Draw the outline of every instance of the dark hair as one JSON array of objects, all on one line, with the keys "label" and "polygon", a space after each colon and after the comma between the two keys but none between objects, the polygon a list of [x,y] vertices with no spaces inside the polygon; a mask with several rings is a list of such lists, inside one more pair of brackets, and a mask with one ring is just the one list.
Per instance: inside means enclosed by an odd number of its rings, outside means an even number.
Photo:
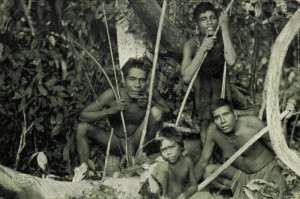
[{"label": "dark hair", "polygon": [[171,140],[173,140],[178,143],[180,147],[182,150],[182,152],[184,148],[184,144],[181,133],[177,131],[175,127],[164,127],[158,131],[157,135],[157,139],[160,143],[160,144],[162,143],[162,139],[160,138],[165,138]]},{"label": "dark hair", "polygon": [[213,11],[216,15],[217,17],[219,13],[218,11],[212,3],[208,2],[200,2],[196,7],[193,12],[193,19],[196,23],[198,21],[199,15],[206,12],[207,11]]},{"label": "dark hair", "polygon": [[146,72],[146,76],[148,76],[151,66],[141,58],[139,59],[130,58],[124,65],[121,70],[122,70],[123,73],[125,77],[128,75],[130,69],[133,68],[138,68],[144,70]]},{"label": "dark hair", "polygon": [[220,99],[222,98],[215,100],[212,104],[210,108],[211,113],[217,109],[224,106],[227,106],[231,109],[229,110],[233,112],[233,108],[230,102],[226,99]]}]

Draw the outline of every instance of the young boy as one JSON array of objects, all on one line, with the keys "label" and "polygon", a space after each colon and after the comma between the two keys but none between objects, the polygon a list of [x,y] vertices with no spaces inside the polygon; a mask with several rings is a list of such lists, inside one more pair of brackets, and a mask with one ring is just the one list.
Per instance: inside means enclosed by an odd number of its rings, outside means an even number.
[{"label": "young boy", "polygon": [[197,186],[195,177],[194,168],[191,158],[187,156],[184,156],[184,144],[180,134],[172,127],[165,127],[158,132],[156,139],[160,142],[161,160],[155,169],[153,175],[158,181],[162,187],[163,197],[183,199],[183,198],[187,198],[194,194],[197,190]]},{"label": "young boy", "polygon": [[[228,66],[232,66],[236,60],[236,53],[230,36],[229,27],[229,19],[223,11],[218,19],[218,11],[211,2],[200,2],[196,7],[193,13],[193,19],[199,30],[199,34],[187,41],[184,46],[183,51],[183,57],[181,69],[182,77],[185,82],[189,83],[200,66],[202,66],[194,83],[195,89],[195,104],[198,117],[201,123],[201,140],[203,144],[204,142],[207,128],[211,117],[209,109],[211,102],[221,97],[223,71],[224,67],[224,62],[226,62]],[[221,32],[215,36],[213,35],[219,23]],[[203,63],[202,63],[205,53],[208,53]],[[226,89],[228,92],[229,85],[227,82]]]},{"label": "young boy", "polygon": [[[103,146],[106,147],[110,136],[110,130],[106,130],[95,125],[94,122],[108,118],[112,127],[114,129],[114,133],[111,144],[111,152],[118,155],[123,155],[125,152],[125,136],[120,116],[120,112],[123,111],[126,125],[128,145],[128,151],[130,155],[134,155],[139,144],[142,132],[147,105],[147,79],[150,67],[143,60],[133,59],[129,59],[125,64],[122,69],[125,79],[124,86],[120,88],[120,94],[121,98],[117,101],[111,88],[101,94],[96,101],[84,108],[80,115],[80,123],[78,124],[76,137],[77,143],[77,149],[81,163],[85,163],[89,159],[90,153],[88,139],[91,138],[95,140]],[[150,113],[149,128],[146,137],[146,142],[155,137],[155,134],[162,124],[162,118],[165,113],[169,112],[169,108],[166,102],[162,99],[157,90],[153,90],[153,105]]]}]

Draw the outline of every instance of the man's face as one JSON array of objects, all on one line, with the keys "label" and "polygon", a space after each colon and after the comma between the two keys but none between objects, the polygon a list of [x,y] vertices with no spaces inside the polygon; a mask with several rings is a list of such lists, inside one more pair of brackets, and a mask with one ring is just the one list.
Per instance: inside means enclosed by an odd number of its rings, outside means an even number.
[{"label": "man's face", "polygon": [[171,164],[176,162],[181,155],[181,148],[179,144],[174,140],[172,140],[164,138],[161,143],[160,151],[161,151],[162,156],[167,162],[171,163]]},{"label": "man's face", "polygon": [[223,106],[218,108],[214,111],[213,112],[213,116],[214,122],[219,130],[226,134],[232,133],[236,125],[236,118],[234,114],[231,110],[229,106]]},{"label": "man's face", "polygon": [[215,12],[211,11],[207,11],[205,12],[200,14],[198,18],[198,22],[197,22],[200,33],[200,34],[204,35],[211,36],[213,35],[216,28],[218,24],[217,16],[216,16]]},{"label": "man's face", "polygon": [[139,68],[131,68],[130,70],[129,68],[128,74],[125,78],[125,89],[127,93],[130,98],[136,98],[142,95],[144,95],[146,88],[146,82],[147,80],[146,71],[143,70]]}]

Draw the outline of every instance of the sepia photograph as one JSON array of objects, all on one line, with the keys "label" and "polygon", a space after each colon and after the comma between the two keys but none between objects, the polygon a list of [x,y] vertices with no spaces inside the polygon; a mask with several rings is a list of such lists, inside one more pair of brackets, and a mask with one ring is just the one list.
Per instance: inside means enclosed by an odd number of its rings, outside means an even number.
[{"label": "sepia photograph", "polygon": [[300,0],[69,0],[0,0],[0,199],[300,199]]}]

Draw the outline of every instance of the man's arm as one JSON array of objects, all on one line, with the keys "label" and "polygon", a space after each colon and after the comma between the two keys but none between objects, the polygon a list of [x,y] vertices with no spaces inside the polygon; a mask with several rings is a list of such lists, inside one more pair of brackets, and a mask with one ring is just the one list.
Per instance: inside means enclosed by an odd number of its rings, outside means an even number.
[{"label": "man's arm", "polygon": [[[251,136],[253,136],[257,133],[261,131],[262,129],[266,127],[265,123],[257,117],[255,116],[247,116],[247,124],[246,124],[248,128],[252,129],[254,131],[251,131],[253,135]],[[270,138],[269,133],[265,133],[260,139],[269,149],[273,151],[273,147]]]},{"label": "man's arm", "polygon": [[287,102],[285,110],[290,112],[287,114],[289,115],[285,115],[287,116],[283,119],[282,123],[282,127],[284,130],[284,135],[286,138],[287,134],[287,124],[289,119],[291,118],[295,111],[296,100],[292,98],[290,98]]},{"label": "man's arm", "polygon": [[189,157],[187,160],[187,165],[186,165],[189,169],[189,186],[186,191],[179,195],[178,199],[184,199],[189,197],[194,194],[197,190],[197,184],[195,176],[195,172],[192,160]]},{"label": "man's arm", "polygon": [[[290,112],[289,113],[283,120],[282,123],[283,133],[286,138],[287,135],[287,123],[289,119],[293,114],[293,113],[295,110],[295,101],[289,100],[288,100],[285,110]],[[273,147],[271,141],[269,133],[268,133],[262,136],[263,143],[264,142],[268,147],[269,148],[273,151]],[[260,124],[260,127],[263,126],[262,129],[265,125],[264,124]],[[261,123],[263,123],[262,120]]]},{"label": "man's arm", "polygon": [[98,97],[96,101],[92,103],[85,108],[83,110],[80,115],[79,120],[82,122],[94,122],[104,118],[108,116],[109,115],[114,114],[120,111],[125,109],[126,104],[124,100],[116,100],[114,95],[111,89],[108,89]]},{"label": "man's arm", "polygon": [[162,189],[162,195],[163,197],[167,197],[167,189],[169,172],[168,163],[164,162],[162,163],[158,163],[154,170],[153,175],[157,180],[160,184]]},{"label": "man's arm", "polygon": [[158,91],[159,90],[154,89],[153,92],[153,105],[155,105],[159,107],[164,113],[169,113],[170,111],[170,109],[167,103],[161,96]]},{"label": "man's arm", "polygon": [[183,79],[186,83],[190,82],[197,70],[200,66],[203,60],[205,52],[209,50],[213,47],[216,37],[205,37],[201,45],[197,50],[196,55],[192,59],[193,53],[193,46],[193,42],[197,42],[193,40],[193,39],[185,43],[183,50],[183,58],[181,66],[181,72]]},{"label": "man's arm", "polygon": [[208,128],[205,142],[201,156],[200,160],[198,162],[195,167],[195,174],[197,183],[202,177],[204,172],[204,170],[208,164],[209,161],[212,155],[213,149],[215,145],[215,142],[213,138],[213,134],[215,133],[216,129],[215,125],[214,124],[210,124]]},{"label": "man's arm", "polygon": [[222,12],[219,19],[219,23],[222,30],[222,36],[224,44],[224,56],[227,63],[227,64],[231,66],[235,64],[237,56],[231,38],[229,30],[229,20],[225,13],[223,12]]}]

